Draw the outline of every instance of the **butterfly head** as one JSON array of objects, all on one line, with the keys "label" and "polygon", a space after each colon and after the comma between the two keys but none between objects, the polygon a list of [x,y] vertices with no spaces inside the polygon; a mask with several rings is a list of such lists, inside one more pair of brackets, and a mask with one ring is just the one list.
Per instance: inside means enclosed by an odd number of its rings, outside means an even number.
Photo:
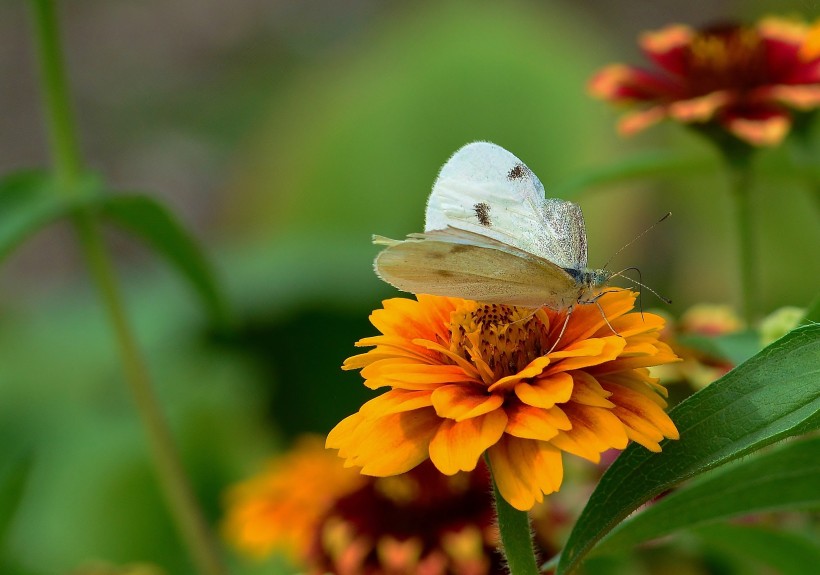
[{"label": "butterfly head", "polygon": [[565,268],[565,270],[575,281],[578,288],[577,299],[578,302],[589,300],[594,292],[599,288],[605,285],[613,275],[610,271],[603,269],[597,269],[585,268],[581,269],[575,268]]}]

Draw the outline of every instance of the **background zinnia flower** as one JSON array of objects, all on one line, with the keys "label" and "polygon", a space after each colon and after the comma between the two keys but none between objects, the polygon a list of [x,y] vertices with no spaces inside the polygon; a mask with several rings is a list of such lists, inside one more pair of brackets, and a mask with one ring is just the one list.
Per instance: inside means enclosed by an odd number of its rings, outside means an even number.
[{"label": "background zinnia flower", "polygon": [[276,550],[282,552],[292,560],[299,561],[305,556],[312,543],[317,522],[337,498],[358,489],[366,481],[360,475],[338,465],[338,459],[323,448],[323,440],[317,436],[303,436],[291,451],[273,459],[262,472],[232,487],[226,495],[227,514],[223,524],[223,531],[227,539],[238,549],[248,555],[262,558]]},{"label": "background zinnia flower", "polygon": [[234,487],[227,498],[228,510],[224,526],[225,535],[238,550],[253,557],[262,558],[277,550],[286,552],[294,562],[312,573],[335,573],[339,575],[415,574],[442,575],[499,575],[506,572],[497,548],[498,536],[494,523],[489,473],[483,464],[473,472],[444,476],[427,462],[402,475],[383,478],[366,477],[344,466],[335,453],[326,450],[319,437],[304,437],[291,451],[273,460],[265,471]]},{"label": "background zinnia flower", "polygon": [[622,133],[629,134],[639,131],[665,118],[669,118],[688,124],[720,126],[744,142],[757,146],[777,145],[786,136],[793,122],[791,110],[808,111],[816,109],[820,102],[820,54],[814,47],[816,34],[804,23],[767,17],[753,26],[719,25],[698,30],[682,25],[673,25],[643,35],[640,42],[642,49],[658,68],[648,69],[616,64],[603,69],[590,81],[590,91],[594,96],[617,103],[641,105],[640,109],[624,116],[619,126]]},{"label": "background zinnia flower", "polygon": [[[601,306],[579,305],[571,315],[565,331],[553,350],[567,313],[544,308],[537,311],[458,299],[418,295],[418,300],[390,299],[370,316],[381,335],[360,340],[356,345],[376,348],[346,360],[344,369],[361,369],[368,388],[391,388],[339,423],[329,434],[327,445],[337,449],[348,465],[360,466],[364,475],[387,476],[405,472],[429,458],[438,470],[447,475],[473,470],[486,450],[500,493],[512,506],[525,511],[561,486],[563,450],[597,463],[601,453],[611,448],[623,449],[631,438],[654,451],[660,451],[660,440],[679,436],[673,423],[663,410],[665,390],[646,368],[679,360],[669,347],[658,339],[664,320],[657,315],[632,313],[636,293],[614,288],[597,300]],[[618,334],[613,334],[601,312]]]}]

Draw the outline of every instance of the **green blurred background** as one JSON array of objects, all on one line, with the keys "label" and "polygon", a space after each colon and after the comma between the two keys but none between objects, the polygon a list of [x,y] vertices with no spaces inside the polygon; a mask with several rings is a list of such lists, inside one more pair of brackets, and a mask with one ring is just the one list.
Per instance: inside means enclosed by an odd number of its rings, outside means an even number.
[{"label": "green blurred background", "polygon": [[[717,2],[713,1],[465,2],[198,0],[157,1],[74,0],[60,4],[67,61],[86,159],[116,190],[150,192],[174,210],[206,247],[238,319],[235,333],[213,333],[189,287],[142,247],[121,234],[111,233],[132,317],[197,491],[213,521],[219,520],[224,487],[258,469],[266,457],[303,431],[325,432],[369,396],[357,375],[338,370],[357,338],[373,334],[366,317],[384,298],[399,295],[372,274],[372,232],[398,238],[422,228],[425,200],[440,165],[462,144],[477,139],[491,140],[513,151],[537,173],[549,192],[571,191],[587,215],[591,265],[601,265],[621,246],[670,209],[674,217],[616,258],[614,267],[640,266],[644,281],[674,300],[673,315],[695,303],[736,301],[733,222],[724,178],[712,149],[682,129],[665,124],[626,142],[614,133],[615,111],[585,95],[585,83],[594,71],[615,60],[641,62],[634,40],[641,31],[674,22],[695,24],[779,13],[818,17],[816,1]],[[63,574],[91,559],[156,562],[172,574],[192,571],[158,492],[140,427],[122,382],[114,344],[68,227],[57,226],[36,236],[3,265],[0,282],[0,465],[30,456],[33,469],[7,539],[4,573]],[[817,289],[818,208],[801,182],[784,173],[789,151],[785,149],[761,153],[756,206],[765,309],[808,303]],[[48,163],[26,1],[0,2],[0,173]],[[697,167],[656,178],[585,190],[572,185],[590,171],[646,151],[672,151]],[[268,568],[231,558],[238,572],[261,572]]]}]

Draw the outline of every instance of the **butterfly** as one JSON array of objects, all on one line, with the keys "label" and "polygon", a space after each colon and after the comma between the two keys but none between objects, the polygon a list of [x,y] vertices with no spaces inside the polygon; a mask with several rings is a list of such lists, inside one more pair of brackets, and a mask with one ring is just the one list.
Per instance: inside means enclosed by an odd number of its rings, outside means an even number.
[{"label": "butterfly", "polygon": [[410,234],[404,241],[374,236],[373,243],[386,246],[376,257],[373,267],[380,278],[402,291],[463,298],[484,302],[535,308],[546,306],[556,310],[571,309],[577,304],[595,303],[596,292],[614,275],[604,269],[588,269],[587,240],[583,215],[579,206],[571,201],[546,198],[543,184],[524,163],[504,148],[490,142],[473,142],[459,149],[443,166],[433,186],[427,205],[424,233]]}]

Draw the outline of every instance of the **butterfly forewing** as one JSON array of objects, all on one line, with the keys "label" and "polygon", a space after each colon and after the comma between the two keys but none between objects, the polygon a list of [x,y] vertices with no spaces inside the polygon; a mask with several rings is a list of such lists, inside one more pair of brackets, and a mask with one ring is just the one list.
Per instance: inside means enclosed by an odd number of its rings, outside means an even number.
[{"label": "butterfly forewing", "polygon": [[465,146],[455,153],[443,167],[435,183],[427,205],[425,231],[440,230],[449,226],[482,235],[515,247],[565,268],[581,269],[586,266],[586,242],[583,218],[577,205],[561,200],[546,200],[543,186],[533,172],[513,154],[497,145],[486,142],[475,142]]}]

